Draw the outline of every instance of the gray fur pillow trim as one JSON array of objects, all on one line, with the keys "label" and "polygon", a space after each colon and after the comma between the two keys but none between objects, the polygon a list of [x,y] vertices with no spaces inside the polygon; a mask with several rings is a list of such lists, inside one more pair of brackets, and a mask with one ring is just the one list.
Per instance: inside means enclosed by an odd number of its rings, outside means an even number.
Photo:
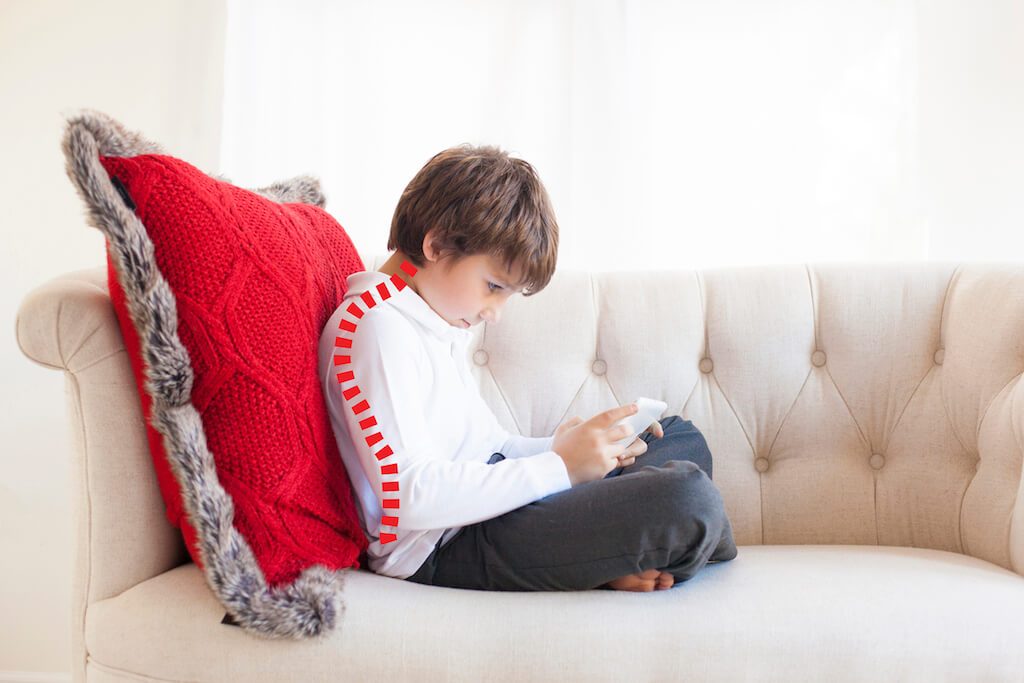
[{"label": "gray fur pillow trim", "polygon": [[[164,154],[161,148],[102,112],[84,109],[68,117],[62,144],[68,175],[87,206],[89,223],[104,233],[110,243],[110,256],[126,298],[126,303],[138,335],[145,368],[145,387],[152,400],[152,426],[161,434],[171,468],[181,489],[184,507],[197,533],[206,582],[235,622],[250,633],[269,638],[306,638],[323,636],[334,629],[345,609],[340,597],[344,574],[317,564],[306,569],[290,584],[269,588],[247,541],[233,526],[234,512],[233,502],[218,480],[214,459],[207,446],[201,417],[191,403],[193,373],[190,358],[177,333],[178,320],[175,296],[156,265],[153,245],[140,219],[125,205],[99,160],[99,156],[134,156],[142,154]],[[316,177],[301,176],[252,191],[277,202],[301,202],[323,207],[326,201]]]}]

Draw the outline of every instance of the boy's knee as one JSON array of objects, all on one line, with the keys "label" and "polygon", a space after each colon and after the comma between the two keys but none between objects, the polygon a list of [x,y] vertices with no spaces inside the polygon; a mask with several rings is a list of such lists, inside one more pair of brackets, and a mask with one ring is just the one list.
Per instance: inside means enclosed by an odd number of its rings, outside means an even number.
[{"label": "boy's knee", "polygon": [[667,416],[659,419],[659,422],[663,427],[667,427],[678,422],[683,421],[683,418],[677,414]]},{"label": "boy's knee", "polygon": [[665,463],[666,475],[664,479],[668,498],[675,510],[675,515],[679,517],[686,516],[702,518],[709,522],[719,520],[725,515],[724,504],[719,491],[708,475],[694,462],[687,460],[674,460]]},{"label": "boy's knee", "polygon": [[691,421],[684,421],[685,428],[692,432],[694,436],[695,446],[701,454],[697,457],[702,463],[706,463],[705,472],[709,479],[713,479],[713,457],[704,435]]}]

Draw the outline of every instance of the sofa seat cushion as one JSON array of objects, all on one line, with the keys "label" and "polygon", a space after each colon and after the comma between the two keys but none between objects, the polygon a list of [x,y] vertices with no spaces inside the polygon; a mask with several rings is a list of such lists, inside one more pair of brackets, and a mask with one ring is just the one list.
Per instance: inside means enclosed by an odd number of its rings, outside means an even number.
[{"label": "sofa seat cushion", "polygon": [[790,546],[742,546],[734,561],[708,564],[696,577],[669,590],[643,593],[597,590],[577,592],[491,592],[428,586],[377,575],[364,569],[349,570],[344,589],[346,609],[335,630],[319,641],[266,641],[221,622],[224,612],[194,564],[185,564],[88,608],[85,640],[91,663],[107,673],[122,672],[168,680],[219,681],[337,680],[340,671],[347,680],[566,680],[738,680],[751,677],[767,680],[818,679],[841,680],[1018,680],[1024,664],[1024,578],[986,561],[944,551],[884,546],[794,545]]}]

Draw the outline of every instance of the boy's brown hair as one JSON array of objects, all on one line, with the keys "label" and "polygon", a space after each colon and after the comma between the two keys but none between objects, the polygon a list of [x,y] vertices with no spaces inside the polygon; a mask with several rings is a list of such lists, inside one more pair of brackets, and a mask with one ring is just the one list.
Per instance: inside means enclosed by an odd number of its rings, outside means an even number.
[{"label": "boy's brown hair", "polygon": [[426,263],[422,248],[425,235],[434,227],[432,244],[440,253],[439,262],[453,263],[468,255],[487,254],[503,261],[508,272],[521,275],[518,282],[508,284],[515,289],[524,288],[523,296],[531,296],[547,286],[555,270],[558,246],[558,227],[549,196],[533,166],[524,160],[512,157],[495,145],[474,146],[467,143],[444,150],[432,157],[414,177],[403,191],[393,216],[387,248],[401,250],[418,269]]}]

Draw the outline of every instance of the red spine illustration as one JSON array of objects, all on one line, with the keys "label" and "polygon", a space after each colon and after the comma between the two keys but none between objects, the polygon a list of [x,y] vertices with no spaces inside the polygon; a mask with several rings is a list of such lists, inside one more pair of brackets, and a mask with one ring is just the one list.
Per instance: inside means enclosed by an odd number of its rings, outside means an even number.
[{"label": "red spine illustration", "polygon": [[[381,465],[382,491],[395,493],[393,497],[387,496],[382,499],[382,507],[386,510],[394,510],[393,514],[382,515],[381,526],[397,527],[399,521],[398,512],[400,508],[397,462],[385,462],[394,452],[386,443],[368,402],[364,399],[357,400],[361,393],[357,383],[342,392],[355,416],[366,415],[358,422],[367,444],[371,448],[380,443],[384,444],[375,454]],[[336,374],[338,384],[355,379],[351,367],[351,355],[339,353],[338,349],[351,349],[353,336],[358,324],[343,318],[339,324],[339,331],[349,333],[349,337],[339,333],[335,338],[334,367],[350,366]],[[366,290],[360,297],[365,305],[365,310],[355,301],[345,310],[357,319],[361,319],[365,311],[371,309],[378,303],[370,292]],[[386,301],[392,294],[384,282],[376,285],[381,302]],[[408,285],[396,272],[390,279],[396,291],[400,291]],[[385,544],[396,540],[396,534],[379,530],[380,543]],[[407,261],[403,261],[400,267],[410,278],[415,276],[417,269]]]}]

